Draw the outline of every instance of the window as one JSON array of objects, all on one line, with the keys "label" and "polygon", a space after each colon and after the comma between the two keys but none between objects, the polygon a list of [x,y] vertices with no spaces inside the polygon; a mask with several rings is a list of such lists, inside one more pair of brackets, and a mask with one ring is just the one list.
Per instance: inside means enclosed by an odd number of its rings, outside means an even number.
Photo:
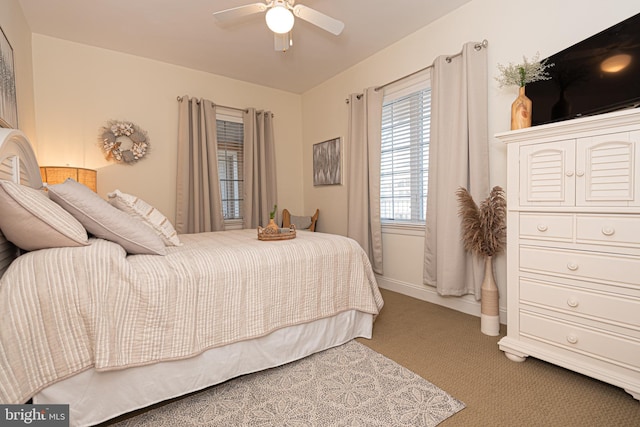
[{"label": "window", "polygon": [[217,113],[217,118],[218,166],[222,200],[223,216],[225,220],[241,220],[243,217],[243,196],[244,192],[243,185],[244,184],[243,175],[244,168],[243,163],[243,142],[244,141],[242,115],[231,113],[224,114]]},{"label": "window", "polygon": [[381,220],[385,223],[397,222],[419,224],[425,224],[428,177],[431,91],[427,73],[421,73],[385,89],[382,114],[381,171]]}]

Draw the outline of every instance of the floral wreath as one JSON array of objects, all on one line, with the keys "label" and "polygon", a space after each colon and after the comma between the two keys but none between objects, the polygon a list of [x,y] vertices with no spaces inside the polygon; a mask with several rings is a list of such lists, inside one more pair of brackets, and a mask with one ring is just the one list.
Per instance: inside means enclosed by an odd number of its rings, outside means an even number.
[{"label": "floral wreath", "polygon": [[146,132],[142,130],[133,123],[120,121],[110,121],[101,130],[99,140],[99,144],[107,159],[111,158],[118,163],[132,164],[143,158],[147,153],[150,147]]}]

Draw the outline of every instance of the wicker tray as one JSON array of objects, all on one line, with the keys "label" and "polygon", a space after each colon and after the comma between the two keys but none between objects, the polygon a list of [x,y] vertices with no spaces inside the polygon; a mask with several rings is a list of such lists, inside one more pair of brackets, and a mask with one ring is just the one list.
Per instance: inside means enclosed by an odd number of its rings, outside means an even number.
[{"label": "wicker tray", "polygon": [[289,229],[281,228],[277,229],[259,227],[257,228],[258,240],[268,241],[285,240],[292,239],[296,237],[296,233],[295,226],[291,225]]}]

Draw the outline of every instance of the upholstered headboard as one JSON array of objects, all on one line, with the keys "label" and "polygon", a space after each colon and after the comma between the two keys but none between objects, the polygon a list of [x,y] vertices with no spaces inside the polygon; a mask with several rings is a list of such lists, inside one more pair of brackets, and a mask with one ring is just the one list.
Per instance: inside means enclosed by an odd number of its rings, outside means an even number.
[{"label": "upholstered headboard", "polygon": [[[38,164],[34,153],[30,143],[24,134],[20,130],[2,128],[0,131],[0,179],[4,180],[8,180],[35,188],[42,188],[42,182]],[[17,257],[19,253],[17,248],[5,239],[0,231],[0,278],[4,272],[12,261]]]}]

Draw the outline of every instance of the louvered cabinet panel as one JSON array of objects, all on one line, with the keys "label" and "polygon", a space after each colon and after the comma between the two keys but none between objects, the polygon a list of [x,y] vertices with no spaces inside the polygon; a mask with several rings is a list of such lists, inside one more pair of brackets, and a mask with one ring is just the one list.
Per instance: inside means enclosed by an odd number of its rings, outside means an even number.
[{"label": "louvered cabinet panel", "polygon": [[640,157],[640,150],[637,149],[637,145],[640,140],[640,131],[608,134],[579,139],[577,143],[576,154],[576,206],[598,205],[605,206],[640,206],[640,187],[638,182]]},{"label": "louvered cabinet panel", "polygon": [[547,206],[573,206],[575,202],[574,171],[575,167],[575,141],[570,139],[565,141],[556,141],[552,143],[522,146],[520,150],[520,204],[524,206],[530,205]]}]

